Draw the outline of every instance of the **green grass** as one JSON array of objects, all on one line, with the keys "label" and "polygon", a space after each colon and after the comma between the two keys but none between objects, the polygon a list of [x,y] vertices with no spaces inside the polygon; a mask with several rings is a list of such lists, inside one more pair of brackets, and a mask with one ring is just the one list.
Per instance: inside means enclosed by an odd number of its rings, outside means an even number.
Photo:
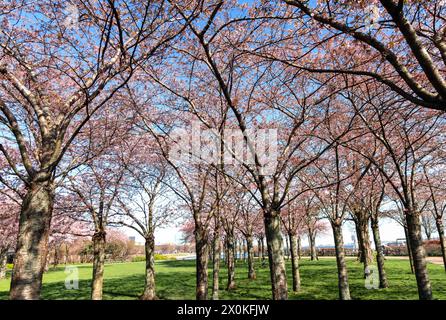
[{"label": "green grass", "polygon": [[[348,266],[351,294],[353,299],[418,299],[415,277],[410,273],[408,261],[404,260],[386,260],[386,268],[390,285],[389,289],[366,289],[362,275],[362,264],[349,259]],[[301,259],[301,272],[302,290],[298,293],[290,293],[289,299],[338,299],[336,264],[334,259],[322,259],[318,261],[312,261]],[[195,289],[195,268],[194,261],[157,261],[156,266],[157,293],[160,299],[194,299]],[[140,262],[107,264],[105,270],[104,293],[104,299],[137,299],[144,287],[144,263]],[[247,280],[247,272],[245,263],[239,262],[236,271],[236,280],[237,288],[229,292],[224,290],[226,282],[226,270],[223,265],[221,272],[220,293],[220,299],[270,299],[271,295],[270,290],[268,267],[257,263],[257,280]],[[44,299],[89,299],[90,291],[91,265],[86,264],[78,266],[79,274],[79,290],[66,290],[64,282],[67,275],[64,273],[65,267],[61,266],[51,270],[44,275],[44,281],[42,293]],[[435,298],[440,299],[446,299],[446,273],[441,265],[428,264]],[[8,299],[9,279],[0,280],[0,299]],[[289,287],[291,282],[290,264],[287,262]]]}]

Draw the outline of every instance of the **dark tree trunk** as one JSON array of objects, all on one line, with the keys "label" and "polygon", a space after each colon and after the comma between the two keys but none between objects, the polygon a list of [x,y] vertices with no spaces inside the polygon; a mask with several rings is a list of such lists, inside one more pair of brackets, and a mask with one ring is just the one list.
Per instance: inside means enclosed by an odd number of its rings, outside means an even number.
[{"label": "dark tree trunk", "polygon": [[292,267],[293,289],[294,292],[298,292],[300,289],[300,273],[299,268],[298,247],[298,237],[294,234],[290,233],[289,236],[290,250]]},{"label": "dark tree trunk", "polygon": [[202,230],[196,228],[195,232],[196,248],[196,300],[207,300],[208,296],[208,253],[209,249],[208,245],[206,231]]},{"label": "dark tree trunk", "polygon": [[374,219],[372,217],[371,224],[376,252],[376,256],[378,268],[380,284],[379,287],[382,288],[386,288],[388,287],[388,283],[386,274],[385,269],[385,261],[383,249],[380,236],[379,229],[378,218]]},{"label": "dark tree trunk", "polygon": [[420,219],[419,215],[412,210],[406,213],[406,219],[408,228],[408,232],[413,259],[414,264],[415,274],[417,281],[418,291],[420,300],[433,300],[432,290],[430,282],[427,268],[426,255],[423,243],[421,232],[421,226]]},{"label": "dark tree trunk", "polygon": [[264,239],[260,238],[258,240],[258,252],[259,260],[262,260],[262,262],[264,258],[263,254],[263,250],[262,245],[263,247],[263,240]]},{"label": "dark tree trunk", "polygon": [[343,238],[342,231],[342,226],[338,224],[332,223],[335,246],[337,264],[338,272],[338,282],[339,294],[340,300],[349,300],[351,299],[348,280],[348,275],[345,258],[345,254]]},{"label": "dark tree trunk", "polygon": [[359,261],[364,264],[364,277],[366,277],[369,269],[369,265],[373,262],[373,255],[370,242],[369,229],[368,223],[369,217],[367,213],[362,211],[355,213],[356,218],[355,222],[357,235],[359,252],[358,257]]},{"label": "dark tree trunk", "polygon": [[60,248],[56,245],[54,249],[54,253],[53,268],[55,268],[60,264],[60,260],[59,253]]},{"label": "dark tree trunk", "polygon": [[248,279],[252,280],[256,279],[256,274],[254,266],[254,254],[253,241],[252,236],[248,235],[246,239],[247,247],[248,270]]},{"label": "dark tree trunk", "polygon": [[214,300],[218,300],[219,298],[219,277],[220,265],[221,245],[220,232],[218,227],[217,226],[214,237],[213,250],[213,278],[212,299]]},{"label": "dark tree trunk", "polygon": [[155,273],[155,261],[154,257],[155,243],[154,235],[153,234],[146,237],[145,242],[145,257],[146,261],[145,268],[145,286],[144,291],[140,299],[143,300],[152,300],[156,299]]},{"label": "dark tree trunk", "polygon": [[92,285],[91,300],[102,300],[103,290],[103,280],[104,270],[105,256],[106,234],[104,230],[95,232],[92,239],[93,243],[93,270]]},{"label": "dark tree trunk", "polygon": [[232,233],[230,231],[227,235],[226,240],[227,252],[228,250],[227,259],[227,285],[226,290],[230,290],[235,288],[235,268],[236,246],[236,242]]},{"label": "dark tree trunk", "polygon": [[406,242],[406,246],[409,258],[410,265],[410,269],[412,274],[414,273],[414,269],[413,258],[410,241],[407,227],[404,227]]},{"label": "dark tree trunk", "polygon": [[437,218],[436,221],[437,233],[438,231],[440,242],[442,254],[443,262],[443,264],[446,272],[446,240],[444,228],[443,223],[441,218]]},{"label": "dark tree trunk", "polygon": [[267,244],[269,263],[272,288],[272,298],[275,300],[287,300],[288,296],[285,263],[283,251],[283,240],[280,225],[280,215],[278,211],[272,211],[268,212],[265,212],[264,220]]},{"label": "dark tree trunk", "polygon": [[36,300],[40,298],[41,287],[48,249],[48,243],[51,220],[54,201],[54,186],[51,180],[46,181],[32,182],[22,203],[19,222],[19,230],[15,254],[10,293],[10,299],[15,300]]}]

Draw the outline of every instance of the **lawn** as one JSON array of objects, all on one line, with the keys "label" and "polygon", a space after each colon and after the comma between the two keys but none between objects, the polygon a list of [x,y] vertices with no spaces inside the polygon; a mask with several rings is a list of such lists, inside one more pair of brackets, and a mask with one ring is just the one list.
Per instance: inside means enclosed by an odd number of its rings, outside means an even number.
[{"label": "lawn", "polygon": [[[410,273],[408,261],[404,260],[386,260],[386,267],[390,285],[389,289],[366,289],[362,275],[362,265],[353,260],[348,260],[348,267],[352,299],[418,299],[415,276]],[[317,261],[301,260],[301,267],[302,289],[298,294],[290,293],[289,299],[338,299],[336,264],[335,260],[330,258]],[[195,268],[194,261],[159,261],[156,266],[157,293],[160,299],[194,299],[195,285]],[[144,287],[144,262],[135,262],[133,263],[123,263],[107,264],[105,270],[104,293],[104,299],[137,299]],[[61,266],[50,270],[44,275],[43,294],[43,299],[89,299],[90,291],[91,265],[78,265],[79,275],[79,289],[66,290],[65,285],[65,267]],[[236,278],[237,288],[229,292],[221,290],[220,299],[270,299],[270,291],[268,267],[257,263],[257,280],[247,280],[246,264],[239,262],[236,271]],[[428,264],[435,298],[446,300],[446,273],[441,265]],[[8,299],[9,279],[0,280],[0,299]],[[220,287],[224,290],[226,272],[222,267]],[[290,269],[290,263],[287,262],[289,281],[291,288]]]}]

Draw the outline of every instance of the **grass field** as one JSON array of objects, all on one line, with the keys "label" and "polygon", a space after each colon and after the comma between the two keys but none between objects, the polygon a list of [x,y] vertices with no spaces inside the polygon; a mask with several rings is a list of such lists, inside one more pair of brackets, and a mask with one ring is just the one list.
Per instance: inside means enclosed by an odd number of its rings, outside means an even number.
[{"label": "grass field", "polygon": [[[353,299],[418,299],[415,277],[409,272],[409,265],[407,260],[386,260],[386,267],[390,285],[389,289],[366,289],[362,275],[362,265],[355,261],[348,260],[350,286]],[[298,294],[290,293],[289,299],[338,299],[336,264],[335,260],[330,258],[317,261],[301,260],[301,267],[302,289]],[[156,267],[157,294],[160,299],[194,299],[195,285],[195,268],[194,261],[158,261]],[[144,287],[144,262],[135,262],[133,263],[118,263],[105,265],[104,299],[137,299]],[[246,280],[247,276],[246,264],[239,262],[236,271],[236,278],[237,288],[229,292],[225,291],[226,273],[222,267],[220,299],[270,299],[270,288],[268,267],[257,264],[257,280]],[[91,265],[79,265],[79,290],[65,290],[65,267],[61,266],[51,270],[44,275],[43,294],[43,299],[89,299],[90,291]],[[429,271],[435,298],[446,300],[446,273],[441,265],[429,264]],[[0,299],[8,299],[9,279],[0,280]],[[290,264],[287,262],[290,285]]]}]

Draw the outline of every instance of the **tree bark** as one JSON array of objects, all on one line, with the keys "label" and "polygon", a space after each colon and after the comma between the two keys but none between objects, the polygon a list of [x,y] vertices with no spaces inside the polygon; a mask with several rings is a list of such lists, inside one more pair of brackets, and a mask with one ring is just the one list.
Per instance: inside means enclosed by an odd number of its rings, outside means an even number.
[{"label": "tree bark", "polygon": [[379,230],[378,218],[374,219],[372,217],[371,224],[372,230],[375,246],[376,252],[376,256],[378,268],[380,284],[379,283],[379,288],[387,288],[388,286],[388,282],[385,270],[385,260]]},{"label": "tree bark", "polygon": [[146,236],[145,243],[145,257],[146,261],[145,268],[145,286],[144,291],[140,299],[143,300],[156,300],[155,272],[155,261],[154,257],[155,243],[154,235],[153,234]]},{"label": "tree bark", "polygon": [[0,251],[0,279],[2,279],[6,278],[7,260],[7,250],[2,250],[4,251]]},{"label": "tree bark", "polygon": [[300,274],[299,267],[298,246],[298,238],[296,234],[290,233],[289,236],[290,250],[292,267],[293,289],[294,292],[298,292],[300,289]]},{"label": "tree bark", "polygon": [[442,254],[443,262],[445,270],[446,272],[446,240],[444,228],[443,223],[441,218],[437,218],[436,221],[437,233],[438,231],[439,236]]},{"label": "tree bark", "polygon": [[214,237],[213,250],[213,281],[212,296],[212,300],[218,300],[219,298],[219,277],[220,265],[221,245],[220,232],[218,228],[217,226]]},{"label": "tree bark", "polygon": [[336,258],[337,262],[338,274],[338,282],[339,294],[340,300],[349,300],[351,299],[348,280],[348,275],[345,258],[345,254],[343,238],[342,231],[342,226],[336,223],[332,223],[333,232],[335,245]]},{"label": "tree bark", "polygon": [[414,269],[413,258],[410,241],[408,231],[407,226],[404,227],[406,242],[406,246],[408,253],[410,265],[410,269],[412,274],[414,273]]},{"label": "tree bark", "polygon": [[316,232],[314,230],[310,230],[309,228],[309,233],[308,235],[310,247],[310,257],[311,261],[318,260],[318,259],[315,240],[316,236]]},{"label": "tree bark", "polygon": [[226,290],[230,290],[235,288],[236,287],[235,282],[235,264],[236,250],[236,246],[233,234],[232,235],[230,231],[227,235],[226,240],[227,252],[227,285]]},{"label": "tree bark", "polygon": [[23,201],[20,214],[18,236],[11,282],[10,299],[15,300],[36,300],[40,298],[41,287],[48,249],[48,243],[51,220],[54,202],[54,187],[53,182],[49,180],[32,182]]},{"label": "tree bark", "polygon": [[264,220],[268,253],[272,290],[272,298],[275,300],[287,300],[288,296],[285,263],[283,251],[283,240],[280,227],[280,216],[279,212],[274,210],[269,212],[265,212]]},{"label": "tree bark", "polygon": [[92,238],[93,244],[93,268],[92,285],[91,300],[102,300],[103,292],[103,281],[105,258],[106,232],[102,230],[100,231],[96,231]]},{"label": "tree bark", "polygon": [[413,210],[411,210],[406,213],[406,220],[408,228],[408,232],[413,259],[414,264],[415,274],[417,281],[418,291],[420,300],[433,300],[432,290],[427,269],[426,256],[421,233],[420,215]]},{"label": "tree bark", "polygon": [[366,212],[361,211],[355,213],[356,218],[355,220],[359,251],[358,258],[360,262],[364,264],[364,277],[367,277],[367,270],[369,270],[369,266],[373,260],[373,256],[371,248],[368,223],[369,217]]},{"label": "tree bark", "polygon": [[207,300],[208,296],[208,253],[209,249],[207,241],[207,236],[205,230],[198,229],[197,227],[195,231],[196,249],[196,300]]},{"label": "tree bark", "polygon": [[248,270],[248,279],[252,280],[256,279],[256,274],[254,266],[254,258],[253,241],[252,236],[248,235],[246,239],[247,247]]}]

